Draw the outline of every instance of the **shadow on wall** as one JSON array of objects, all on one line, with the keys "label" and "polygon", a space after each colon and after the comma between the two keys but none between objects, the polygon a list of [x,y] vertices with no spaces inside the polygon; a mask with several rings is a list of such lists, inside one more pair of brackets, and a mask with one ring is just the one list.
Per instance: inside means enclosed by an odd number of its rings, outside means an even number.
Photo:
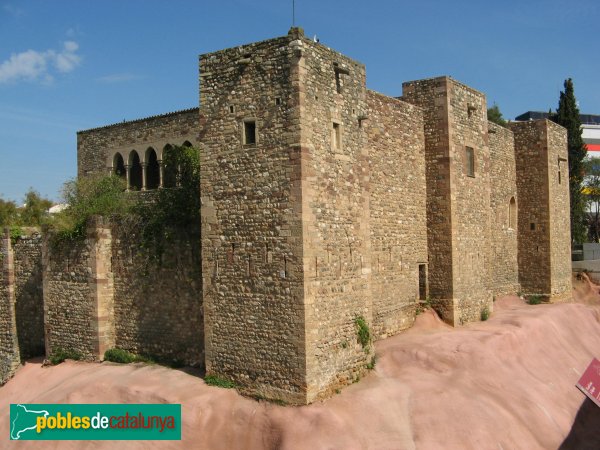
[{"label": "shadow on wall", "polygon": [[596,405],[593,401],[586,397],[579,410],[573,424],[570,432],[559,448],[559,450],[596,450],[600,448],[600,416],[600,407]]}]

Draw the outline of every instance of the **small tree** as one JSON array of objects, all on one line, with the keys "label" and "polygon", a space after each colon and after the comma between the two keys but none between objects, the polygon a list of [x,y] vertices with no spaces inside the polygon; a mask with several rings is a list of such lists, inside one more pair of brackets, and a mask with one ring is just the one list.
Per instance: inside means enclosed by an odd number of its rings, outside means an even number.
[{"label": "small tree", "polygon": [[487,110],[487,116],[488,120],[501,126],[505,127],[507,126],[507,122],[503,117],[501,112],[499,109],[498,105],[494,103],[494,105]]},{"label": "small tree", "polygon": [[580,115],[575,96],[572,79],[568,78],[564,83],[564,91],[560,91],[560,96],[558,108],[555,115],[551,116],[552,120],[566,128],[568,136],[568,154],[571,221],[571,232],[572,242],[577,243],[585,242],[586,236],[586,203],[582,189],[582,184],[584,176],[584,166],[583,161],[587,154],[587,150],[582,138]]},{"label": "small tree", "polygon": [[1,198],[0,199],[0,227],[8,226],[17,223],[18,218],[17,208],[15,203],[11,201],[7,201]]},{"label": "small tree", "polygon": [[24,206],[20,210],[20,218],[19,222],[23,225],[28,226],[40,226],[45,220],[48,209],[52,206],[53,202],[45,198],[41,197],[39,193],[31,188],[26,194]]}]

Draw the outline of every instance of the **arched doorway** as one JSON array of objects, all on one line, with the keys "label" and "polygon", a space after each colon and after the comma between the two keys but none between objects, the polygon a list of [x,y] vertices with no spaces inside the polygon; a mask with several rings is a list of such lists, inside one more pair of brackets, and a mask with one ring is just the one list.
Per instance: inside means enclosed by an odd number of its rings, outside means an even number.
[{"label": "arched doorway", "polygon": [[164,188],[171,188],[176,187],[177,183],[177,168],[173,160],[173,148],[169,143],[164,147],[162,159],[163,163],[163,176],[164,174],[163,183]]},{"label": "arched doorway", "polygon": [[141,190],[142,186],[142,168],[139,157],[138,153],[134,150],[132,150],[129,155],[129,169],[130,173],[129,182],[129,189],[134,190]]},{"label": "arched doorway", "polygon": [[152,148],[148,148],[146,151],[146,189],[157,189],[160,184],[160,169],[157,157],[156,151]]},{"label": "arched doorway", "polygon": [[121,178],[126,178],[126,170],[123,157],[120,153],[116,153],[113,158],[113,174]]}]

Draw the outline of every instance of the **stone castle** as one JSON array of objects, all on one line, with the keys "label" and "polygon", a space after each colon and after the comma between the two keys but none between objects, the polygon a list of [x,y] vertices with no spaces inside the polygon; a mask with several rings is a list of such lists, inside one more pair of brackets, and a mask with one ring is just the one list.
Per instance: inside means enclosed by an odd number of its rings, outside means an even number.
[{"label": "stone castle", "polygon": [[373,346],[357,339],[357,318],[364,318],[375,341],[411,327],[421,301],[428,300],[446,322],[456,326],[481,319],[483,311],[492,311],[494,297],[508,293],[542,294],[551,300],[571,297],[568,171],[566,129],[546,120],[510,123],[507,129],[487,121],[486,97],[481,93],[447,76],[403,83],[401,97],[390,97],[367,89],[365,66],[306,37],[300,28],[292,28],[286,36],[200,56],[200,107],[78,132],[78,176],[112,172],[126,178],[129,190],[169,189],[161,158],[172,145],[193,145],[201,150],[201,245],[199,249],[182,239],[172,244],[161,267],[141,267],[136,231],[98,217],[90,222],[86,241],[55,249],[46,237],[33,232],[12,242],[7,232],[2,242],[3,268],[0,278],[0,379],[6,379],[24,357],[72,348],[90,359],[101,359],[105,350],[114,347],[167,357],[187,364],[204,365],[207,373],[231,379],[252,394],[302,405],[324,397],[361,376],[373,358]]}]

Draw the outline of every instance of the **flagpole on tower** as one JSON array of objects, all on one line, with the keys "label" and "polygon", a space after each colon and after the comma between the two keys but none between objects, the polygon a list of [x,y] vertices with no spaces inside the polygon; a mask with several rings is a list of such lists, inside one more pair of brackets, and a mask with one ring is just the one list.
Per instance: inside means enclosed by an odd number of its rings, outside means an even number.
[{"label": "flagpole on tower", "polygon": [[292,26],[295,27],[295,0],[292,0]]}]

